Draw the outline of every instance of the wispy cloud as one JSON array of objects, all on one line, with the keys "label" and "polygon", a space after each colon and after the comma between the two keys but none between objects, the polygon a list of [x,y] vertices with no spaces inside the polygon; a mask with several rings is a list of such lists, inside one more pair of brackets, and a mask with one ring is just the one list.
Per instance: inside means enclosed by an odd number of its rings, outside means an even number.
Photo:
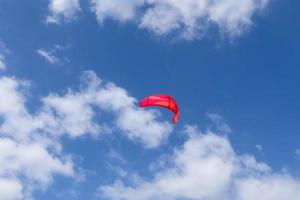
[{"label": "wispy cloud", "polygon": [[[260,152],[264,151],[263,150],[263,146],[258,144],[254,146],[256,147],[255,148]],[[300,152],[299,151],[299,153],[300,153]]]},{"label": "wispy cloud", "polygon": [[217,114],[214,114],[210,113],[206,115],[210,118],[209,119],[213,122],[213,124],[218,132],[222,133],[227,134],[232,132],[231,128],[225,121],[221,115]]},{"label": "wispy cloud", "polygon": [[92,6],[92,10],[95,14],[99,22],[102,23],[105,19],[110,18],[122,22],[127,22],[132,21],[142,28],[149,30],[158,35],[164,35],[172,33],[177,33],[183,37],[189,39],[195,39],[201,37],[212,27],[218,26],[220,32],[233,37],[241,35],[254,22],[252,21],[254,14],[259,12],[268,4],[268,0],[246,0],[242,1],[238,0],[221,0],[217,1],[205,0],[189,0],[185,1],[177,0],[125,0],[121,1],[117,0],[91,0]]},{"label": "wispy cloud", "polygon": [[53,47],[47,50],[43,48],[36,50],[37,54],[41,57],[47,62],[51,64],[58,64],[62,62],[63,61],[59,58],[58,54],[64,50],[68,49],[69,48],[69,44],[68,46],[63,46],[59,44],[55,44],[51,46]]},{"label": "wispy cloud", "polygon": [[0,71],[4,71],[6,68],[6,64],[4,56],[1,54],[0,55]]},{"label": "wispy cloud", "polygon": [[47,51],[43,49],[38,49],[37,51],[38,55],[39,55],[47,61],[47,62],[51,64],[55,64],[59,62],[59,60],[54,54],[53,56],[53,51]]},{"label": "wispy cloud", "polygon": [[49,9],[51,13],[52,14],[48,16],[46,20],[47,23],[51,23],[58,24],[62,21],[67,21],[65,22],[71,21],[77,18],[77,15],[81,10],[80,4],[80,0],[50,0]]},{"label": "wispy cloud", "polygon": [[0,71],[5,71],[7,67],[5,56],[11,53],[10,52],[10,51],[6,45],[0,40]]}]

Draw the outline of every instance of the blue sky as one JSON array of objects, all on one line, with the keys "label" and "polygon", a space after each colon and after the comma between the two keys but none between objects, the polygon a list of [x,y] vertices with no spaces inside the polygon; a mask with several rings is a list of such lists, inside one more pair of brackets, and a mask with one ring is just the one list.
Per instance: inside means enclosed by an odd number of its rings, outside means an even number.
[{"label": "blue sky", "polygon": [[[185,2],[166,0],[145,1],[91,0],[33,0],[29,1],[1,0],[0,6],[0,199],[8,200],[31,199],[142,199],[178,199],[217,200],[221,199],[244,200],[262,199],[267,200],[300,199],[299,160],[300,152],[298,122],[300,118],[299,69],[300,59],[298,53],[300,27],[297,21],[299,2],[276,0],[221,0],[216,2],[208,0],[190,0]],[[138,109],[138,100],[154,93],[165,93],[176,97],[180,107],[180,122],[174,126],[171,122],[171,114],[163,109]]]}]

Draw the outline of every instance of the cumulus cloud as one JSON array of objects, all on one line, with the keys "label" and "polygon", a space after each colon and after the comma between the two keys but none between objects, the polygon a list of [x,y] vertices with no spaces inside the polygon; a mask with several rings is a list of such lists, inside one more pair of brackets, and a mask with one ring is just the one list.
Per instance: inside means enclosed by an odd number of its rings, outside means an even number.
[{"label": "cumulus cloud", "polygon": [[0,96],[7,99],[0,102],[0,113],[4,120],[0,128],[1,133],[19,139],[29,138],[31,132],[38,130],[43,130],[54,135],[58,135],[66,134],[72,137],[77,137],[87,133],[96,135],[102,131],[110,130],[105,125],[101,126],[101,124],[95,120],[96,113],[102,113],[112,114],[114,117],[112,124],[115,129],[119,129],[127,136],[131,139],[142,141],[148,147],[156,147],[165,139],[172,130],[172,125],[168,122],[158,120],[161,113],[149,110],[143,110],[139,108],[136,99],[128,95],[126,90],[110,82],[105,84],[97,77],[95,72],[85,72],[82,76],[82,81],[78,90],[69,89],[65,94],[60,95],[56,93],[52,93],[47,96],[41,98],[41,106],[39,111],[33,114],[29,113],[26,107],[26,98],[25,94],[19,91],[26,91],[30,84],[25,81],[21,81],[14,78],[6,77],[1,78],[0,91]]},{"label": "cumulus cloud", "polygon": [[149,30],[158,35],[164,35],[175,32],[186,38],[193,39],[203,35],[203,34],[208,28],[218,27],[220,32],[225,33],[231,37],[238,36],[247,28],[253,24],[253,16],[257,13],[263,10],[268,3],[268,0],[192,0],[180,1],[182,0],[128,0],[124,1],[116,0],[91,0],[92,10],[95,14],[99,22],[102,23],[105,19],[110,18],[122,22],[127,22],[132,21],[138,24],[139,27]]},{"label": "cumulus cloud", "polygon": [[80,0],[50,0],[49,9],[51,13],[51,15],[47,17],[46,22],[49,23],[53,23],[57,24],[61,22],[62,21],[68,21],[66,22],[73,20],[77,17],[77,15],[81,10],[80,4]]},{"label": "cumulus cloud", "polygon": [[60,146],[58,142],[45,135],[38,120],[35,120],[34,116],[28,112],[25,102],[26,97],[24,93],[29,84],[11,77],[2,77],[0,80],[0,163],[0,193],[1,199],[6,200],[22,199],[23,197],[30,198],[30,192],[35,186],[43,188],[50,184],[54,175],[59,174],[69,176],[73,176],[74,171],[72,162],[68,156],[62,154],[60,150]]},{"label": "cumulus cloud", "polygon": [[[80,85],[78,89],[68,89],[64,94],[52,93],[40,99],[40,105],[35,112],[30,112],[26,102],[28,91],[30,87],[30,82],[21,80],[11,77],[0,77],[0,84],[0,195],[2,200],[15,200],[25,198],[31,198],[31,192],[38,188],[45,188],[53,181],[53,176],[57,174],[71,177],[75,177],[76,171],[71,157],[63,152],[63,149],[60,143],[60,137],[65,134],[71,138],[77,138],[84,135],[89,135],[96,136],[103,132],[112,131],[116,131],[122,133],[132,140],[141,142],[147,148],[153,148],[158,146],[165,140],[172,130],[170,123],[159,120],[159,113],[145,110],[140,110],[136,103],[136,99],[128,95],[126,90],[112,83],[104,83],[98,78],[94,72],[86,72],[82,75]],[[113,116],[113,120],[105,121],[105,119],[96,120],[97,113],[105,114]]]},{"label": "cumulus cloud", "polygon": [[45,116],[52,119],[56,119],[50,128],[55,129],[50,132],[56,132],[56,134],[60,133],[61,134],[65,133],[73,137],[77,137],[82,135],[88,133],[96,135],[102,131],[100,125],[96,124],[94,120],[95,113],[92,108],[88,101],[84,98],[83,94],[73,94],[71,92],[61,97],[56,94],[52,94],[42,99],[45,106],[45,112],[46,112]]},{"label": "cumulus cloud", "polygon": [[28,82],[19,80],[9,77],[2,77],[0,80],[0,99],[1,97],[0,106],[0,110],[1,122],[0,131],[1,135],[4,135],[12,137],[15,139],[22,140],[29,137],[32,132],[36,129],[37,124],[32,122],[32,116],[28,112],[25,105],[25,100],[26,98],[24,93],[29,84]]},{"label": "cumulus cloud", "polygon": [[138,178],[129,176],[120,178],[110,185],[99,186],[98,195],[105,198],[113,200],[149,200],[153,199],[164,200],[187,199],[204,200],[275,200],[300,199],[300,180],[288,174],[278,173],[274,172],[267,164],[257,161],[252,155],[237,155],[233,149],[227,137],[212,132],[196,133],[194,128],[189,126],[187,130],[189,137],[182,147],[175,149],[173,154],[165,157],[165,165],[159,169],[154,171],[151,178],[144,179],[141,177]]},{"label": "cumulus cloud", "polygon": [[[80,91],[74,91],[70,90],[65,96],[59,96],[52,94],[42,99],[47,109],[51,109],[58,117],[60,122],[66,126],[65,132],[75,135],[79,135],[88,132],[96,134],[102,128],[97,124],[95,124],[92,120],[95,114],[93,106],[101,110],[105,113],[112,114],[115,118],[111,127],[121,130],[129,139],[141,141],[147,147],[151,148],[156,147],[159,145],[165,140],[172,130],[172,127],[169,122],[161,122],[157,120],[159,116],[158,112],[142,110],[138,107],[137,100],[129,95],[126,90],[111,83],[104,84],[93,72],[85,72],[82,77],[82,85]],[[69,128],[73,126],[73,131]],[[82,127],[76,127],[80,125]]]},{"label": "cumulus cloud", "polygon": [[106,18],[110,18],[124,22],[129,20],[133,20],[135,18],[138,7],[143,5],[145,1],[141,0],[125,0],[121,1],[115,0],[110,1],[96,0],[92,0],[91,2],[93,11],[96,15],[98,21],[102,23]]},{"label": "cumulus cloud", "polygon": [[58,173],[68,175],[72,175],[73,172],[72,163],[67,160],[63,161],[53,155],[47,150],[46,145],[41,142],[35,141],[30,142],[26,144],[19,143],[11,139],[5,138],[1,138],[0,143],[0,151],[1,163],[0,176],[5,176],[10,175],[14,176],[20,174],[24,175],[27,179],[38,182],[39,184],[46,185],[51,182],[52,174]]},{"label": "cumulus cloud", "polygon": [[236,184],[237,195],[236,199],[241,200],[279,200],[296,199],[300,199],[300,180],[294,178],[289,175],[282,175],[275,174],[271,175],[267,175],[260,177],[249,177],[237,181]]}]

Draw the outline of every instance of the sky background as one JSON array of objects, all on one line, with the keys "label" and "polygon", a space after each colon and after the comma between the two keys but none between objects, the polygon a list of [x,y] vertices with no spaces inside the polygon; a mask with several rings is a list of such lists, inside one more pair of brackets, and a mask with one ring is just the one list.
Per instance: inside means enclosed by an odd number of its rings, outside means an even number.
[{"label": "sky background", "polygon": [[[0,189],[0,199],[8,200],[23,199],[148,199],[219,200],[221,196],[234,200],[263,200],[300,199],[299,163],[300,75],[300,58],[297,49],[300,45],[299,2],[291,0],[253,1],[224,0],[214,3],[221,8],[213,13],[200,13],[214,8],[210,1],[191,0],[181,4],[183,11],[177,8],[181,1],[130,1],[86,0],[34,0],[28,1],[0,0],[0,144],[0,184],[6,191]],[[171,94],[178,101],[180,108],[180,122],[175,125],[171,124],[171,114],[163,109],[151,108],[142,111],[138,106],[138,100],[155,93]],[[228,177],[218,179],[222,162],[229,166]],[[36,151],[23,153],[37,144],[45,154],[35,156]],[[207,2],[204,11],[192,9],[193,3]],[[274,191],[274,196],[258,197],[265,189]],[[223,3],[233,7],[222,14]],[[197,148],[204,150],[193,157],[187,151],[198,152]],[[221,164],[204,159],[216,158]],[[6,148],[3,142],[15,144]],[[164,186],[168,181],[177,186]],[[184,183],[194,177],[193,183]],[[209,188],[205,183],[209,177]],[[170,174],[178,178],[172,179]]]}]

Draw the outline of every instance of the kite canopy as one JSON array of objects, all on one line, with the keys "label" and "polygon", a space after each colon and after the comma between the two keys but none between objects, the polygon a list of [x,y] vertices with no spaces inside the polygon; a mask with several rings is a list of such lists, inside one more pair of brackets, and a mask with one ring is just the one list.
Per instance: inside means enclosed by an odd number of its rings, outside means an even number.
[{"label": "kite canopy", "polygon": [[173,123],[177,123],[179,118],[179,108],[177,103],[176,100],[172,97],[168,95],[162,94],[156,94],[158,95],[153,95],[149,96],[144,99],[140,101],[140,107],[146,107],[153,106],[157,106],[166,108],[170,110],[174,113],[173,119]]}]

